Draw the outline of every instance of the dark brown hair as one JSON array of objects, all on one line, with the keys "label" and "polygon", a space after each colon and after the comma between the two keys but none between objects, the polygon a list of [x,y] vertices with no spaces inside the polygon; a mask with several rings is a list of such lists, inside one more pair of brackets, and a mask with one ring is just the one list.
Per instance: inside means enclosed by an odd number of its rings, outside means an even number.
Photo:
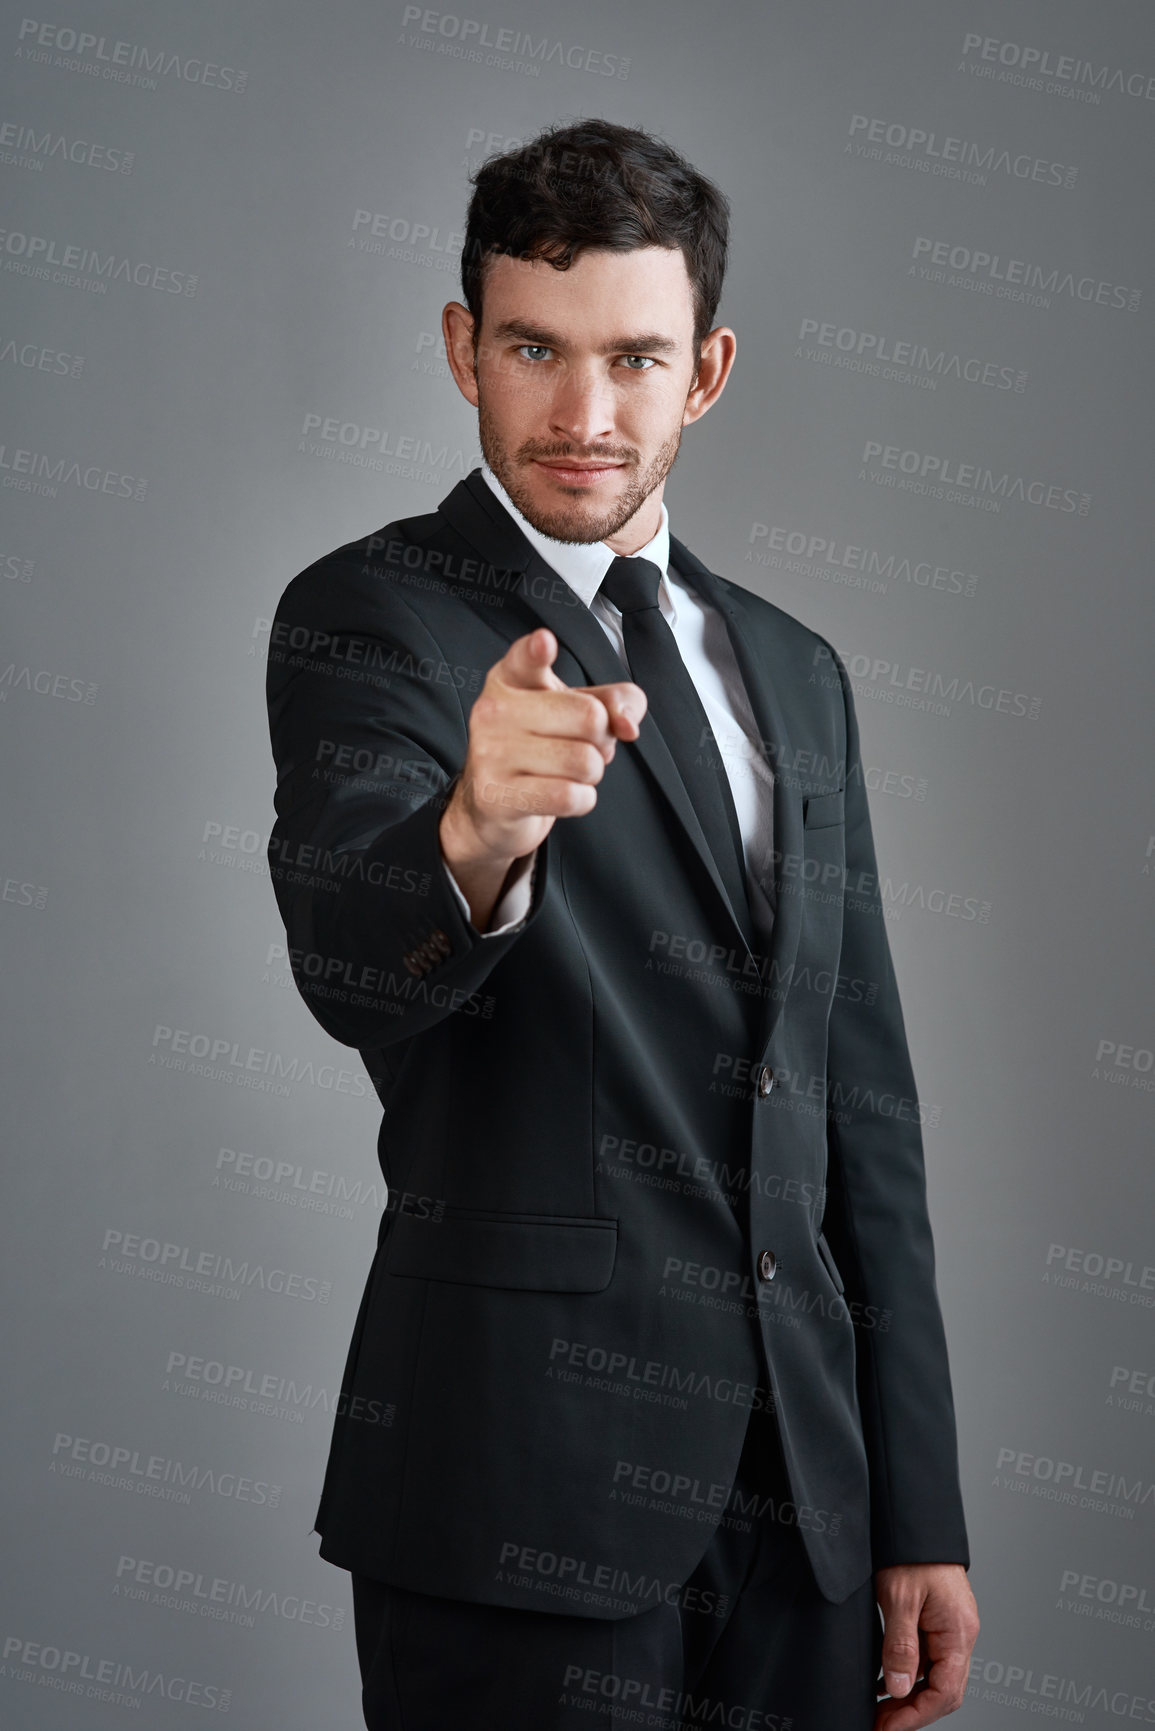
[{"label": "dark brown hair", "polygon": [[661,140],[645,132],[596,118],[550,127],[515,151],[487,160],[469,177],[474,189],[468,209],[462,264],[462,294],[474,321],[474,353],[480,336],[485,264],[498,253],[529,260],[540,259],[563,271],[584,248],[630,251],[644,246],[681,247],[691,284],[694,313],[693,355],[696,373],[702,340],[713,326],[726,270],[730,203],[719,189]]}]

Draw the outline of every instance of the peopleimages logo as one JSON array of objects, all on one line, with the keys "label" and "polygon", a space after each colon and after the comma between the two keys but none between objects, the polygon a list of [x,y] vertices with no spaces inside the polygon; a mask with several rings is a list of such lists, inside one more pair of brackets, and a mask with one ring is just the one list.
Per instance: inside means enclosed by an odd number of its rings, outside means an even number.
[{"label": "peopleimages logo", "polygon": [[[1085,516],[1091,512],[1091,494],[1005,471],[998,472],[980,464],[959,461],[954,457],[909,449],[868,439],[862,448],[860,478],[883,480],[890,474],[901,478],[888,483],[955,502],[981,502],[984,509],[998,512],[1004,499]],[[871,467],[883,473],[872,474]]]},{"label": "peopleimages logo", "polygon": [[167,1356],[161,1392],[181,1394],[215,1404],[275,1417],[291,1416],[300,1422],[305,1412],[319,1410],[328,1415],[348,1416],[390,1428],[398,1411],[395,1403],[355,1396],[351,1398],[345,1390],[333,1392],[311,1383],[299,1383],[292,1377],[173,1350]]},{"label": "peopleimages logo", "polygon": [[66,70],[75,70],[113,81],[156,89],[158,77],[175,77],[180,81],[240,93],[246,88],[248,72],[200,59],[94,34],[26,17],[19,24],[16,57],[30,62],[51,64]]},{"label": "peopleimages logo", "polygon": [[139,1711],[145,1696],[166,1698],[171,1701],[220,1713],[228,1713],[232,1691],[218,1684],[153,1670],[145,1666],[12,1635],[5,1637],[3,1648],[3,1670],[10,1679]]},{"label": "peopleimages logo", "polygon": [[[438,471],[463,475],[469,471],[469,460],[464,448],[451,448],[447,440],[436,442],[419,433],[375,426],[310,412],[304,416],[296,449],[302,454],[321,457],[384,473],[387,457],[410,467],[414,473]],[[394,465],[390,465],[389,472],[396,472]]]},{"label": "peopleimages logo", "polygon": [[82,376],[85,365],[85,357],[64,352],[45,344],[11,338],[0,340],[0,364],[7,363],[32,371],[44,371],[59,376],[78,378]]},{"label": "peopleimages logo", "polygon": [[528,32],[454,14],[445,14],[421,5],[410,4],[403,7],[401,40],[407,45],[504,70],[519,71],[537,77],[543,64],[555,63],[571,70],[587,70],[605,77],[629,78],[630,57],[587,48],[546,36],[534,38]]},{"label": "peopleimages logo", "polygon": [[1001,298],[1049,307],[1053,295],[1134,313],[1138,311],[1143,290],[1068,271],[1058,266],[1044,266],[1028,261],[924,236],[915,237],[907,274],[924,280],[965,287]]},{"label": "peopleimages logo", "polygon": [[3,270],[43,280],[65,280],[69,286],[96,285],[98,292],[106,292],[108,282],[121,282],[172,294],[195,295],[198,276],[158,265],[143,259],[101,253],[95,248],[59,242],[54,238],[0,228],[0,252],[4,253]]},{"label": "peopleimages logo", "polygon": [[175,1030],[158,1023],[154,1029],[149,1064],[228,1081],[265,1092],[278,1081],[306,1083],[323,1089],[362,1098],[371,1098],[372,1080],[366,1072],[349,1070],[327,1063],[316,1066],[312,1059],[302,1060],[259,1048],[242,1048],[239,1042],[190,1030]]},{"label": "peopleimages logo", "polygon": [[44,669],[34,670],[28,665],[19,667],[13,662],[0,669],[0,703],[6,702],[10,691],[23,690],[71,702],[79,702],[91,705],[96,701],[97,684]]},{"label": "peopleimages logo", "polygon": [[1029,1666],[975,1656],[970,1659],[968,1693],[974,1692],[978,1697],[1050,1717],[1075,1722],[1085,1722],[1085,1708],[1124,1720],[1155,1724],[1155,1699],[1098,1683],[1036,1670]]},{"label": "peopleimages logo", "polygon": [[[840,648],[838,653],[858,695],[943,715],[950,715],[953,703],[967,704],[974,708],[1035,720],[1041,712],[1040,696],[986,684],[976,685],[973,679],[932,669],[924,669]],[[829,658],[825,649],[815,651],[815,662]],[[811,678],[827,677],[815,674]]]},{"label": "peopleimages logo", "polygon": [[990,173],[1071,189],[1076,184],[1079,168],[1020,152],[937,133],[918,126],[856,114],[851,116],[848,141],[843,152],[867,160],[878,160],[984,186]]},{"label": "peopleimages logo", "polygon": [[974,597],[979,576],[954,568],[846,542],[831,534],[816,534],[755,521],[747,538],[753,551],[747,554],[747,561],[812,574],[830,571],[839,573],[839,580],[885,594],[891,581],[905,583],[912,587]]},{"label": "peopleimages logo", "polygon": [[119,173],[132,174],[135,153],[122,148],[103,145],[49,130],[39,131],[32,125],[11,121],[0,122],[0,161],[10,166],[27,167],[39,172],[43,170],[45,161],[54,158],[60,161]]},{"label": "peopleimages logo", "polygon": [[1051,50],[968,32],[964,37],[960,68],[972,75],[986,77],[1056,94],[1077,94],[1081,100],[1098,103],[1104,91],[1150,101],[1155,99],[1155,73],[1088,61],[1074,56],[1054,54]]},{"label": "peopleimages logo", "polygon": [[[1059,1593],[1073,1595],[1067,1607],[1081,1614],[1127,1626],[1155,1629],[1155,1589],[1144,1583],[1131,1583],[1068,1568],[1061,1571]],[[1093,1602],[1079,1604],[1080,1600]]]},{"label": "peopleimages logo", "polygon": [[114,1273],[148,1279],[213,1296],[238,1296],[242,1290],[257,1290],[318,1303],[327,1303],[332,1293],[332,1282],[276,1267],[236,1260],[232,1255],[166,1241],[116,1228],[107,1228],[103,1234],[99,1267]]},{"label": "peopleimages logo", "polygon": [[87,463],[80,459],[0,443],[0,486],[49,498],[55,498],[61,486],[78,488],[91,493],[99,493],[141,502],[147,493],[148,480],[105,468],[100,463]]},{"label": "peopleimages logo", "polygon": [[124,1554],[120,1555],[111,1592],[116,1596],[195,1614],[215,1620],[254,1628],[257,1614],[267,1614],[304,1625],[322,1628],[340,1629],[345,1619],[344,1609],[276,1589],[249,1586],[226,1578],[206,1576],[201,1570],[161,1560],[142,1559]]},{"label": "peopleimages logo", "polygon": [[995,1488],[1009,1489],[1133,1520],[1136,1509],[1155,1501],[1155,1484],[1140,1476],[1130,1480],[1124,1474],[1003,1446],[997,1451]]},{"label": "peopleimages logo", "polygon": [[939,378],[954,379],[991,388],[1023,393],[1027,382],[1026,370],[934,347],[910,338],[900,338],[804,317],[799,329],[797,357],[820,360],[904,382],[919,382],[934,390]]},{"label": "peopleimages logo", "polygon": [[271,1509],[279,1507],[283,1486],[212,1467],[185,1463],[176,1458],[143,1453],[139,1449],[123,1444],[58,1432],[54,1438],[49,1469],[55,1476],[76,1479],[188,1506],[192,1492],[206,1490],[212,1495]]}]

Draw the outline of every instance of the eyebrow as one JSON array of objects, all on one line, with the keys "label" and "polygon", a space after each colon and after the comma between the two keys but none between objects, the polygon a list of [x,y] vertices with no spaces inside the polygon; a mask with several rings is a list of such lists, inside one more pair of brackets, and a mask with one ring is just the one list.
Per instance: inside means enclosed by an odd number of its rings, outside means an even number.
[{"label": "eyebrow", "polygon": [[[680,345],[672,338],[659,332],[641,332],[611,338],[596,348],[595,352],[602,355],[616,354],[677,353]],[[493,340],[514,338],[523,343],[559,349],[564,349],[566,345],[561,337],[545,328],[526,321],[508,320],[497,324],[492,333]]]}]

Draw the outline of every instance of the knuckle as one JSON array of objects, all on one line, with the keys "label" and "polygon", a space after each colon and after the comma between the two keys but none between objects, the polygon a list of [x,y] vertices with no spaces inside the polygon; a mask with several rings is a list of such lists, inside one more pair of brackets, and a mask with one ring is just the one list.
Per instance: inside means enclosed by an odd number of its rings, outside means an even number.
[{"label": "knuckle", "polygon": [[591,693],[580,694],[581,709],[579,720],[584,731],[595,731],[599,725],[604,708],[600,700]]}]

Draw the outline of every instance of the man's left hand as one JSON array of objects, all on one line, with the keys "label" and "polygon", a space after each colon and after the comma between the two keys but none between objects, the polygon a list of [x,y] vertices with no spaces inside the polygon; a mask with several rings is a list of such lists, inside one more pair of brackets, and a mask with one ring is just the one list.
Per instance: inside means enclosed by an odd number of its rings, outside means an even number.
[{"label": "man's left hand", "polygon": [[970,1657],[980,1627],[976,1604],[964,1569],[959,1564],[910,1564],[885,1567],[875,1572],[875,1592],[884,1620],[880,1701],[875,1720],[875,1731],[917,1731],[961,1706],[967,1685]]}]

